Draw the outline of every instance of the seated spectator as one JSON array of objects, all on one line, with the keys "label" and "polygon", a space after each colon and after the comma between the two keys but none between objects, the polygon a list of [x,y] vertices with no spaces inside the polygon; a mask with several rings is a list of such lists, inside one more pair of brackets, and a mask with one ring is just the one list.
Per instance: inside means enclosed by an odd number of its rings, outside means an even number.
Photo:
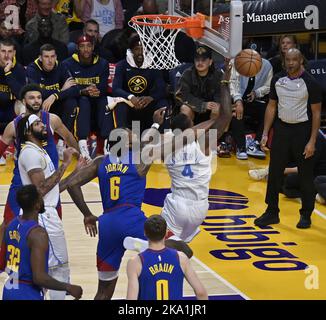
[{"label": "seated spectator", "polygon": [[[19,95],[21,89],[25,84],[25,70],[23,66],[16,62],[15,56],[16,52],[14,43],[9,39],[7,40],[1,40],[0,43],[0,134],[2,134],[4,130],[8,123],[12,121],[15,117],[15,109],[14,105],[16,100]],[[5,163],[3,157],[1,161],[3,165]]]},{"label": "seated spectator", "polygon": [[[109,61],[110,62],[114,59],[113,54],[110,50],[106,48],[101,45],[101,41],[99,29],[99,25],[96,20],[91,19],[85,22],[83,30],[82,30],[77,38],[78,38],[82,35],[86,35],[92,38],[94,42],[94,53],[98,54],[101,57]],[[69,50],[69,55],[71,55],[76,52],[76,43],[69,42],[68,46]],[[113,30],[116,31],[121,31],[119,30]]]},{"label": "seated spectator", "polygon": [[38,32],[39,36],[36,40],[31,43],[25,45],[23,49],[23,57],[24,65],[26,66],[38,58],[41,47],[46,44],[52,44],[56,49],[57,57],[60,62],[68,58],[68,51],[67,47],[63,42],[56,40],[52,38],[53,30],[52,21],[48,18],[41,18],[38,22]]},{"label": "seated spectator", "polygon": [[123,25],[124,17],[122,5],[120,0],[81,0],[76,7],[77,14],[81,17],[84,22],[90,19],[92,19],[98,22],[101,38],[108,32],[114,29],[122,29]]},{"label": "seated spectator", "polygon": [[[234,103],[235,103],[235,112],[231,122],[231,127],[232,135],[235,141],[237,149],[236,155],[238,159],[243,160],[248,158],[248,155],[259,158],[265,158],[265,153],[260,148],[260,142],[262,135],[264,124],[264,117],[268,99],[268,95],[270,91],[270,83],[273,76],[272,67],[268,60],[262,58],[262,67],[258,74],[254,77],[249,78],[244,76],[239,75],[235,68],[232,68],[232,72],[230,86],[230,93]],[[254,133],[255,133],[255,139],[251,141],[246,148],[245,125],[249,120],[244,117],[249,117],[257,123]]]},{"label": "seated spectator", "polygon": [[107,90],[108,68],[108,62],[94,53],[93,39],[88,36],[81,36],[77,41],[77,53],[63,62],[77,82],[80,95],[77,100],[78,106],[76,126],[77,130],[76,135],[79,141],[80,152],[83,156],[89,158],[89,152],[87,146],[87,139],[91,131],[97,132],[97,137],[101,138],[101,142],[108,138],[113,125],[112,120],[112,114],[108,112],[106,108],[107,104]]},{"label": "seated spectator", "polygon": [[273,73],[274,75],[282,71],[284,67],[284,61],[285,55],[289,49],[298,47],[297,39],[296,39],[295,35],[282,35],[279,40],[279,53],[275,56],[269,59],[270,62],[273,68]]},{"label": "seated spectator", "polygon": [[25,43],[30,43],[36,41],[39,37],[39,30],[38,32],[39,21],[43,18],[49,18],[52,23],[52,34],[51,38],[55,40],[60,41],[67,44],[69,40],[69,33],[68,26],[66,22],[64,17],[60,14],[53,11],[54,0],[35,0],[37,7],[37,12],[35,16],[30,20],[26,23]]},{"label": "seated spectator", "polygon": [[220,82],[222,78],[222,74],[221,71],[216,70],[213,62],[211,49],[203,45],[199,45],[196,50],[195,54],[194,65],[184,71],[180,79],[175,96],[177,103],[180,107],[180,111],[188,115],[193,120],[195,124],[209,119],[210,114],[210,110],[220,105],[221,93]]},{"label": "seated spectator", "polygon": [[[57,61],[56,48],[50,44],[45,44],[40,49],[39,58],[27,66],[26,73],[28,82],[37,84],[42,88],[43,110],[57,114],[62,120],[65,126],[71,131],[73,130],[74,121],[76,117],[77,109],[77,98],[79,98],[79,88],[66,67],[61,63]],[[59,158],[63,157],[63,140],[59,139],[58,148]]]},{"label": "seated spectator", "polygon": [[[128,27],[128,23],[132,16],[136,15],[137,11],[141,6],[142,2],[142,0],[121,0],[122,5],[123,7],[124,15],[124,19],[125,27]],[[164,0],[165,2],[167,1],[165,0]]]},{"label": "seated spectator", "polygon": [[159,70],[146,68],[146,60],[143,54],[143,48],[138,35],[135,34],[129,38],[129,50],[127,50],[127,57],[116,65],[115,76],[113,82],[113,96],[120,97],[130,100],[135,108],[130,108],[126,103],[120,103],[114,111],[115,122],[116,127],[131,127],[131,121],[140,121],[140,128],[141,132],[152,125],[152,118],[154,111],[162,107],[167,106],[166,95],[166,85]]},{"label": "seated spectator", "polygon": [[69,28],[69,31],[77,30],[81,30],[83,27],[83,23],[79,16],[77,15],[76,10],[76,3],[78,7],[78,4],[79,0],[56,0],[55,11],[58,13],[62,14],[65,18],[67,24]]}]

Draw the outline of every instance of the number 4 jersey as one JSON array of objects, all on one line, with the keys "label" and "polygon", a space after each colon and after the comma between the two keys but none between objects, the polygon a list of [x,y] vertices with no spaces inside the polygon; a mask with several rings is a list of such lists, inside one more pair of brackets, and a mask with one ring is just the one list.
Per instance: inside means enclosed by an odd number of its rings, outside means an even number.
[{"label": "number 4 jersey", "polygon": [[172,194],[181,197],[185,199],[197,201],[208,199],[209,185],[212,173],[211,166],[212,155],[206,156],[201,150],[198,142],[195,141],[186,145],[173,156],[169,157],[166,165],[171,179],[171,186]]}]

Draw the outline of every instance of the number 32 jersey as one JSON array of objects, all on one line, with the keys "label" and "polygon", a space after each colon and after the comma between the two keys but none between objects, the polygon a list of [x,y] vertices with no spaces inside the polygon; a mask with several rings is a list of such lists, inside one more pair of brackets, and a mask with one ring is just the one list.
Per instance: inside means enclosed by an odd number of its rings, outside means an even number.
[{"label": "number 32 jersey", "polygon": [[212,173],[211,164],[212,154],[206,156],[201,150],[198,142],[196,141],[186,145],[173,156],[169,157],[166,165],[171,179],[171,186],[172,194],[188,199],[196,201],[204,200],[208,198],[209,188]]}]

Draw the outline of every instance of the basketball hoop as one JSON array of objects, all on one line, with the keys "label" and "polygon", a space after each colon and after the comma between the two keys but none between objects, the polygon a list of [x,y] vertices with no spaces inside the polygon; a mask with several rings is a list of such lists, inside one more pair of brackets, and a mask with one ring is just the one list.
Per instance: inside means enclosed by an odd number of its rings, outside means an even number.
[{"label": "basketball hoop", "polygon": [[136,30],[140,38],[143,48],[143,52],[145,64],[148,68],[163,70],[164,69],[172,69],[181,64],[175,56],[175,47],[174,45],[177,34],[181,29],[185,29],[189,36],[197,39],[202,37],[203,35],[205,23],[205,16],[201,14],[197,14],[196,16],[190,17],[183,17],[167,15],[141,15],[132,17],[128,25]]}]

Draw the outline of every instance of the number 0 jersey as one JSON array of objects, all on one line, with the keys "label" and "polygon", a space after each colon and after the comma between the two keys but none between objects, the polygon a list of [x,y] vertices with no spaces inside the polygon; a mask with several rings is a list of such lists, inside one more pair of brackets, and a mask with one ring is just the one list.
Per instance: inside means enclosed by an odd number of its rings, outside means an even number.
[{"label": "number 0 jersey", "polygon": [[101,194],[103,209],[105,211],[118,205],[123,205],[128,204],[140,207],[143,201],[146,183],[146,178],[139,175],[136,168],[136,165],[132,164],[132,152],[131,151],[123,158],[119,158],[108,155],[104,158],[98,169],[98,175]]},{"label": "number 0 jersey", "polygon": [[139,276],[139,291],[138,300],[178,300],[182,299],[184,275],[180,265],[179,255],[175,249],[165,248],[163,250],[157,251],[149,249],[139,254],[142,264],[142,270]]}]

